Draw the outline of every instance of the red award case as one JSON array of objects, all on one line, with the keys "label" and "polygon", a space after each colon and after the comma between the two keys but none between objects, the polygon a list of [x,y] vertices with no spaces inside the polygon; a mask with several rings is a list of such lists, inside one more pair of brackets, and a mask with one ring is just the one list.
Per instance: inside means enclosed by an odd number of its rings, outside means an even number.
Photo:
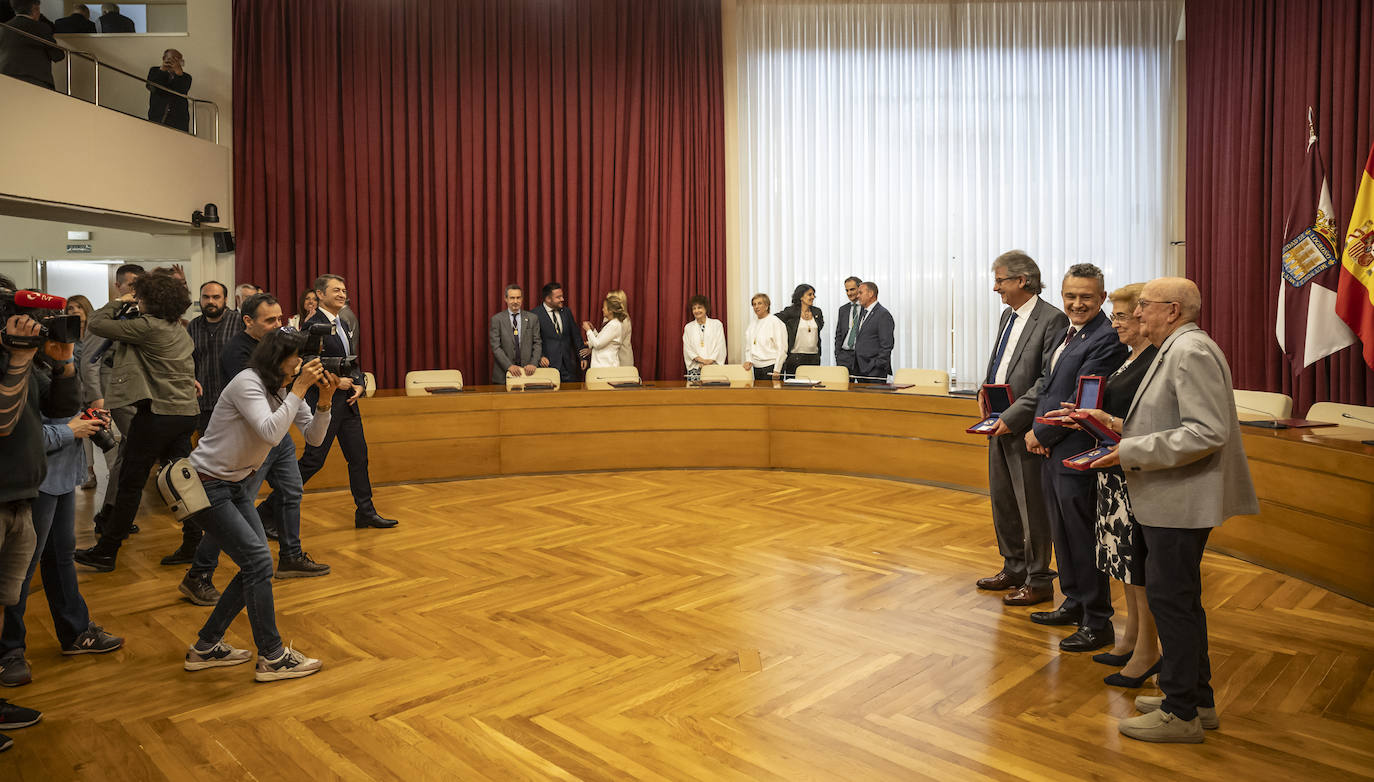
[{"label": "red award case", "polygon": [[990,414],[976,424],[966,429],[966,433],[979,434],[990,436],[996,426],[1001,414],[1009,408],[1014,400],[1010,385],[1004,384],[986,384],[982,386],[984,395]]},{"label": "red award case", "polygon": [[1119,443],[1121,439],[1121,435],[1102,424],[1084,410],[1073,411],[1067,418],[1097,438],[1098,444],[1095,448],[1063,460],[1064,466],[1077,470],[1089,470],[1092,463],[1111,452],[1112,447]]},{"label": "red award case", "polygon": [[[1079,378],[1075,400],[1075,409],[1100,409],[1103,401],[1105,385],[1103,376],[1085,375]],[[1069,420],[1069,416],[1037,416],[1035,422],[1050,425],[1065,425]]]}]

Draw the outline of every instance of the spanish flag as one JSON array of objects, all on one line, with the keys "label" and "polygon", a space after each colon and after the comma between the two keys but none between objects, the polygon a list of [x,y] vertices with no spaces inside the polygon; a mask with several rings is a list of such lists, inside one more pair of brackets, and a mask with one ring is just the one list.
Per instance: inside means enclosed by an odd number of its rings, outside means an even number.
[{"label": "spanish flag", "polygon": [[1374,146],[1363,172],[1362,179],[1346,236],[1338,288],[1336,310],[1341,319],[1356,333],[1363,344],[1363,357],[1369,367],[1374,370]]}]

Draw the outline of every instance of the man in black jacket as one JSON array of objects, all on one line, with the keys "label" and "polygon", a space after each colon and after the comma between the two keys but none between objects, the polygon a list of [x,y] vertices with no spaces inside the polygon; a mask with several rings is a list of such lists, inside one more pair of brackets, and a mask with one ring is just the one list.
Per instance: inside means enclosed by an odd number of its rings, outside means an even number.
[{"label": "man in black jacket", "polygon": [[97,25],[90,18],[90,9],[84,4],[73,5],[73,14],[59,19],[54,23],[55,33],[97,33]]},{"label": "man in black jacket", "polygon": [[27,36],[19,34],[16,30],[54,42],[52,25],[41,19],[39,0],[10,0],[15,16],[7,24],[14,29],[0,29],[0,73],[49,89],[55,89],[51,64],[62,60],[65,56],[65,50],[54,46],[47,46]]},{"label": "man in black jacket", "polygon": [[102,15],[100,19],[100,29],[102,33],[136,33],[134,21],[120,12],[118,4],[105,2],[102,6]]},{"label": "man in black jacket", "polygon": [[548,282],[541,289],[543,304],[534,310],[540,325],[542,352],[539,367],[552,367],[559,370],[562,382],[574,382],[578,379],[577,371],[586,369],[590,350],[584,344],[581,331],[577,325],[578,321],[565,304],[565,293],[560,282]]},{"label": "man in black jacket", "polygon": [[161,66],[150,68],[147,78],[147,88],[150,93],[148,115],[149,120],[185,131],[190,131],[190,112],[189,101],[183,97],[179,97],[168,90],[184,95],[188,93],[192,82],[192,76],[183,70],[184,58],[177,49],[168,49],[164,51]]}]

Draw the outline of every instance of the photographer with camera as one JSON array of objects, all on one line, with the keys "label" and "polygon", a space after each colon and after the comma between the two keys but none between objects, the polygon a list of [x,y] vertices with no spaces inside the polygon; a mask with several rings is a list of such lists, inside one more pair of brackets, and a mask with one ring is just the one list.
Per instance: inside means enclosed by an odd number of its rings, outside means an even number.
[{"label": "photographer with camera", "polygon": [[[367,446],[360,412],[355,404],[365,389],[364,376],[357,363],[358,329],[348,328],[340,315],[348,301],[345,279],[333,274],[324,274],[317,278],[314,285],[319,301],[319,309],[303,326],[313,343],[318,343],[326,367],[339,376],[339,385],[332,401],[335,411],[330,428],[321,444],[307,446],[298,463],[301,479],[304,484],[323,466],[336,435],[347,462],[350,487],[355,503],[355,528],[392,528],[399,522],[380,516],[373,503],[368,463]],[[280,492],[273,492],[258,510],[282,519]],[[319,395],[313,390],[307,401],[314,404]]]},{"label": "photographer with camera", "polygon": [[[104,409],[108,407],[118,448],[105,452],[107,479],[101,507],[93,519],[97,535],[102,531],[104,521],[114,504],[119,472],[123,462],[124,444],[136,410],[132,405],[113,407],[107,405],[105,399],[109,392],[115,357],[114,341],[91,332],[89,328],[91,313],[86,322],[86,330],[79,349],[81,356],[78,367],[83,386],[95,389],[95,399],[87,402],[88,407]],[[132,295],[134,282],[147,271],[139,264],[123,264],[115,270],[114,285],[117,297]],[[130,531],[137,532],[136,526]]]},{"label": "photographer with camera", "polygon": [[105,411],[91,409],[68,420],[64,418],[44,418],[42,431],[46,450],[47,474],[32,505],[32,522],[36,538],[35,549],[23,581],[18,602],[4,609],[3,627],[0,631],[0,685],[11,687],[29,683],[32,678],[29,664],[25,657],[26,643],[25,609],[34,572],[41,564],[43,589],[63,655],[110,653],[123,645],[123,639],[109,634],[91,621],[88,608],[80,592],[73,556],[75,547],[75,490],[84,481],[86,471],[83,444],[88,438],[103,439],[103,447],[115,447],[107,430],[109,418]]},{"label": "photographer with camera", "polygon": [[[96,546],[76,552],[76,562],[102,572],[114,571],[118,550],[133,526],[150,469],[161,459],[174,460],[191,452],[190,439],[198,422],[192,339],[178,320],[191,304],[186,283],[169,273],[158,270],[136,279],[133,295],[125,295],[98,310],[87,325],[90,332],[116,341],[114,368],[106,401],[111,408],[132,404],[137,409],[125,438],[123,462],[117,482],[114,506],[106,518]],[[193,524],[183,524],[183,546],[193,551],[200,538],[200,530]]]},{"label": "photographer with camera", "polygon": [[[36,541],[31,508],[47,473],[42,418],[68,418],[79,409],[79,385],[75,374],[72,344],[44,339],[44,326],[16,303],[17,295],[13,281],[0,275],[0,384],[0,605],[9,606],[18,603]],[[0,730],[31,726],[41,719],[41,713],[0,700]],[[0,751],[10,748],[12,740],[0,735]]]},{"label": "photographer with camera", "polygon": [[[277,330],[265,333],[249,360],[249,367],[235,376],[224,389],[206,431],[189,458],[199,477],[211,506],[196,515],[205,531],[207,545],[214,543],[240,568],[227,585],[185,659],[184,667],[188,672],[249,662],[252,653],[228,645],[222,638],[239,612],[246,609],[259,656],[255,674],[257,682],[309,676],[321,669],[321,662],[283,645],[276,627],[272,582],[273,566],[270,551],[253,505],[255,473],[295,423],[309,444],[319,446],[332,426],[331,408],[339,378],[325,371],[317,358],[304,363],[300,355],[306,339],[297,333]],[[313,414],[305,399],[307,393],[318,393],[321,400]]]}]

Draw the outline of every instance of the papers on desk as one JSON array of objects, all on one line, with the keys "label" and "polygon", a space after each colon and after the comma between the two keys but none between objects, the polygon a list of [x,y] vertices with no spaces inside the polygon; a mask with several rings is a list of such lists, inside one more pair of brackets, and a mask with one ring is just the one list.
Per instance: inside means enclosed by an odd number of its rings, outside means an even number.
[{"label": "papers on desk", "polygon": [[784,386],[811,387],[817,387],[822,385],[822,381],[818,379],[793,377],[794,378],[787,378],[782,381]]}]

